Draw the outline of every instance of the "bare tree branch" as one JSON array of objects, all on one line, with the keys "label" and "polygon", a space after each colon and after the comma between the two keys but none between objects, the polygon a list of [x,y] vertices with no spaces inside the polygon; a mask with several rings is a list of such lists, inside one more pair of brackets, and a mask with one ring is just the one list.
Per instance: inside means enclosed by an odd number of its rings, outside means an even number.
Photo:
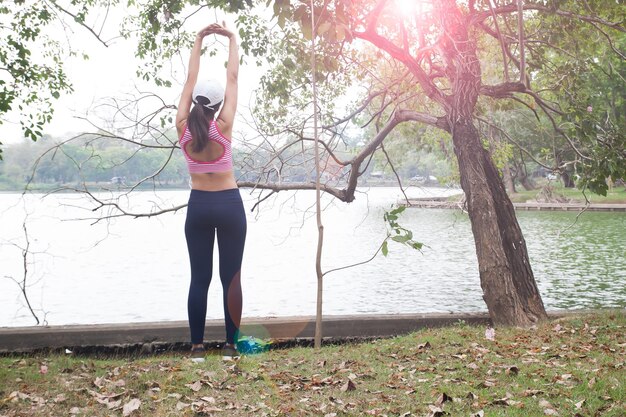
[{"label": "bare tree branch", "polygon": [[408,196],[406,194],[405,189],[402,185],[402,182],[400,177],[396,170],[390,157],[384,147],[384,144],[381,144],[381,149],[385,156],[395,176],[398,183],[398,185],[405,198],[405,200],[408,206],[410,204]]},{"label": "bare tree branch", "polygon": [[[616,22],[612,22],[596,16],[591,16],[583,15],[553,7],[550,7],[535,3],[523,5],[523,10],[534,10],[544,12],[547,14],[555,14],[560,16],[591,23],[595,23],[612,28],[621,32],[626,32],[626,29],[623,25],[624,21]],[[472,24],[477,24],[493,15],[490,11],[481,11],[469,16],[470,22]],[[510,14],[516,11],[518,6],[515,3],[495,8],[493,13],[498,14]]]},{"label": "bare tree branch", "polygon": [[518,10],[517,8],[518,16],[518,36],[520,60],[520,77],[519,82],[527,86],[526,79],[526,63],[524,41],[523,3],[523,0],[517,0]]},{"label": "bare tree branch", "polygon": [[[244,181],[238,181],[237,184],[239,188],[246,188],[272,190],[276,193],[281,191],[308,190],[316,190],[316,184],[312,182],[310,183],[291,183],[285,184],[267,183]],[[346,190],[342,190],[328,186],[325,184],[321,184],[321,190],[345,202],[350,202],[354,200],[354,196],[349,196]]]},{"label": "bare tree branch", "polygon": [[[492,1],[494,0],[487,0],[488,5],[493,19],[495,30],[497,34],[497,38],[499,41],[501,48],[503,62],[505,82],[510,82],[510,78],[509,76],[507,59],[506,58],[507,54],[507,50],[504,37],[503,37],[498,24],[497,17],[493,10]],[[469,10],[474,10],[473,8],[474,4]]]},{"label": "bare tree branch", "polygon": [[382,50],[387,52],[394,58],[401,62],[403,62],[415,77],[424,90],[428,97],[441,105],[445,108],[449,108],[449,100],[434,83],[431,78],[421,67],[418,61],[411,56],[407,54],[400,48],[387,39],[379,35],[373,30],[368,28],[366,32],[355,32],[353,36],[367,41]]},{"label": "bare tree branch", "polygon": [[18,286],[27,306],[28,310],[35,320],[37,326],[41,323],[30,302],[27,290],[28,288],[28,282],[29,270],[28,265],[29,263],[28,258],[31,254],[30,247],[31,244],[26,224],[26,218],[22,224],[22,229],[24,234],[25,244],[24,248],[14,243],[13,245],[21,251],[22,261],[22,269],[23,273],[21,281],[9,276],[4,277],[14,282]]},{"label": "bare tree branch", "polygon": [[364,261],[332,269],[329,270],[323,273],[323,277],[330,273],[346,269],[351,268],[369,263],[370,262],[376,257],[383,247],[383,246],[387,240],[390,236],[389,233],[372,256],[368,259]]},{"label": "bare tree branch", "polygon": [[101,38],[99,34],[97,33],[81,19],[76,15],[72,13],[58,4],[56,0],[48,0],[53,6],[53,7],[71,17],[74,21],[87,30],[101,43],[108,48],[109,44]]}]

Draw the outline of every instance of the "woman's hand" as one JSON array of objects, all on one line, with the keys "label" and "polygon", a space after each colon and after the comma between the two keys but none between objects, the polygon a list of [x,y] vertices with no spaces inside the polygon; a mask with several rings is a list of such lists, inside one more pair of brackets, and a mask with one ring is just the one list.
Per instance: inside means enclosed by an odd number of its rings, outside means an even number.
[{"label": "woman's hand", "polygon": [[212,34],[221,35],[226,37],[230,39],[230,38],[234,37],[234,33],[227,28],[224,21],[222,24],[214,23],[204,28],[198,32],[197,36],[200,40],[207,36]]}]

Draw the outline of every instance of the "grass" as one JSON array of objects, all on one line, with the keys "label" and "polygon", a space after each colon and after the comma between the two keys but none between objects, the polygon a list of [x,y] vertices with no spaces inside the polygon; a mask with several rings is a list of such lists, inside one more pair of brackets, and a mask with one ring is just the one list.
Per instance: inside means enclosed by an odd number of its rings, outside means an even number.
[{"label": "grass", "polygon": [[422,330],[409,335],[369,342],[327,346],[318,351],[311,348],[279,349],[244,357],[236,363],[224,363],[217,355],[209,355],[205,363],[195,364],[181,354],[116,358],[79,357],[57,354],[0,358],[0,416],[165,416],[369,416],[545,416],[624,416],[626,412],[625,332],[626,315],[620,310],[566,318],[544,323],[534,329],[496,329],[495,341],[486,339],[484,328],[460,324],[447,328]]},{"label": "grass", "polygon": [[[553,194],[565,197],[572,202],[584,203],[588,200],[592,203],[615,204],[626,204],[626,189],[623,187],[615,187],[611,190],[607,192],[607,196],[603,196],[595,194],[587,190],[583,195],[582,191],[576,188],[566,188],[556,184],[550,184],[554,187]],[[515,203],[520,202],[525,202],[536,199],[542,188],[538,188],[530,191],[524,190],[521,186],[517,186],[517,193],[509,195],[511,201]]]}]

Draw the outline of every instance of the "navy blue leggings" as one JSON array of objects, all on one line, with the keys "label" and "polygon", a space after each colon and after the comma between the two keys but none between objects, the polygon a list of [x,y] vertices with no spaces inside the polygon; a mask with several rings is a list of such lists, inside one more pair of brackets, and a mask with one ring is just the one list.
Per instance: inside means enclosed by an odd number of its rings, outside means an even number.
[{"label": "navy blue leggings", "polygon": [[185,232],[191,267],[191,280],[188,298],[188,315],[192,344],[203,343],[207,305],[207,297],[213,271],[213,250],[216,232],[219,252],[219,272],[223,290],[223,300],[227,343],[237,343],[242,309],[242,296],[240,274],[247,227],[245,212],[239,190],[235,188],[222,191],[204,191],[192,189],[189,200],[185,225]]}]

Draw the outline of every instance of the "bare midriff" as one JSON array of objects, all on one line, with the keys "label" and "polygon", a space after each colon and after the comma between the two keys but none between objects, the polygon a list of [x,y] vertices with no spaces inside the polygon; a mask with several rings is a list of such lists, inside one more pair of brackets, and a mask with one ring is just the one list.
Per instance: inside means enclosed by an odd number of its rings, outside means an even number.
[{"label": "bare midriff", "polygon": [[232,170],[227,172],[205,173],[191,173],[191,188],[193,189],[205,191],[221,191],[229,189],[238,188]]}]

